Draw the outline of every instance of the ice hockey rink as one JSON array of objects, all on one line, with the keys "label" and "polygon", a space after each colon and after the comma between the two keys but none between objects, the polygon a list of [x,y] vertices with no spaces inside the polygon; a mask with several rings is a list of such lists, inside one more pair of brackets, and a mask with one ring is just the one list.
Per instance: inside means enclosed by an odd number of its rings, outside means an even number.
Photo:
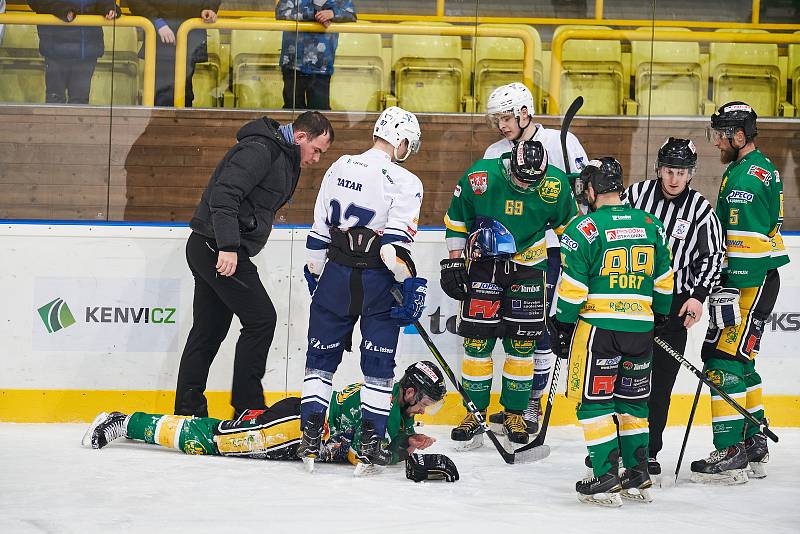
[{"label": "ice hockey rink", "polygon": [[[431,532],[455,534],[497,532],[615,533],[744,532],[796,533],[800,531],[799,491],[800,467],[795,456],[800,444],[800,428],[775,428],[781,443],[772,444],[767,479],[752,480],[741,486],[700,486],[689,481],[689,461],[706,456],[711,448],[711,427],[698,425],[692,432],[678,485],[671,475],[664,475],[661,488],[653,488],[654,503],[627,502],[618,510],[579,503],[574,492],[574,481],[584,476],[583,461],[585,450],[578,426],[552,427],[546,437],[552,448],[550,457],[532,464],[506,465],[487,440],[482,449],[464,453],[452,452],[447,426],[423,427],[419,429],[440,439],[430,451],[448,454],[457,464],[462,479],[455,483],[433,482],[413,483],[405,478],[403,467],[392,467],[373,477],[355,478],[349,465],[321,465],[312,475],[305,472],[300,463],[183,455],[174,450],[120,439],[99,452],[79,446],[86,424],[0,424],[0,532],[12,534],[110,532],[189,533],[262,532],[270,533],[325,532]],[[673,473],[684,429],[670,426],[665,433],[665,449],[659,458],[666,473]]]}]

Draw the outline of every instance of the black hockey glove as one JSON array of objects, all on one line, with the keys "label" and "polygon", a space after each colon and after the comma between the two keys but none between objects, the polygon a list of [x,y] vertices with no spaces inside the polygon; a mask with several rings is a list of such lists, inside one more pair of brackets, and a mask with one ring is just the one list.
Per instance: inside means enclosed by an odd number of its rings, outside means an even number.
[{"label": "black hockey glove", "polygon": [[444,480],[448,482],[454,482],[459,480],[459,473],[454,463],[446,456],[442,454],[424,454],[414,453],[409,456],[406,461],[406,474],[407,478],[416,482],[427,480]]},{"label": "black hockey glove", "polygon": [[661,314],[656,313],[654,316],[654,337],[661,337],[667,330],[669,322],[669,316]]},{"label": "black hockey glove", "polygon": [[557,354],[560,358],[565,359],[569,358],[569,347],[575,328],[575,323],[564,323],[555,318],[555,315],[551,320],[558,334],[558,339],[556,341],[557,345],[553,344],[558,350]]},{"label": "black hockey glove", "polygon": [[469,279],[468,278],[464,258],[455,258],[453,259],[443,259],[440,263],[441,268],[440,283],[443,290],[450,298],[460,301],[465,300],[468,296]]}]

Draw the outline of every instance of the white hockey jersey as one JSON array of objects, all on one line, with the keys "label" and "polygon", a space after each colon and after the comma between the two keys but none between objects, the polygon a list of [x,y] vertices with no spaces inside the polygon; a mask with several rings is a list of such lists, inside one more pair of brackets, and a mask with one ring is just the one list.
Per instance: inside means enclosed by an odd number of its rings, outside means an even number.
[{"label": "white hockey jersey", "polygon": [[417,176],[393,162],[387,153],[373,148],[359,155],[343,155],[327,171],[321,184],[314,208],[314,222],[306,243],[309,270],[319,274],[325,261],[326,251],[330,242],[330,227],[334,226],[344,230],[358,226],[366,227],[382,235],[382,244],[393,243],[409,248],[416,234],[423,195],[423,185]]},{"label": "white hockey jersey", "polygon": [[[566,172],[560,140],[560,130],[548,129],[537,123],[535,125],[537,129],[532,139],[541,142],[548,155],[548,163]],[[571,163],[571,172],[578,172],[585,166],[588,161],[587,155],[576,136],[568,132],[566,140],[567,150]],[[513,144],[509,139],[504,138],[489,146],[484,153],[483,159],[498,159],[503,154],[511,151]],[[558,237],[551,229],[546,232],[547,248],[558,248],[560,244]]]}]

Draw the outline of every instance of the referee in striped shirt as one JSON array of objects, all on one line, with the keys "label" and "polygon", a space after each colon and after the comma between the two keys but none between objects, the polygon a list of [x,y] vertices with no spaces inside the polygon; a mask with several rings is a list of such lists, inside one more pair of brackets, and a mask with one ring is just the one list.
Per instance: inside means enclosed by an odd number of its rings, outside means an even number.
[{"label": "referee in striped shirt", "polygon": [[[703,303],[713,287],[718,284],[724,253],[724,238],[721,224],[712,207],[706,199],[689,185],[696,168],[697,152],[691,140],[670,137],[658,151],[656,170],[657,178],[632,184],[626,191],[630,205],[652,214],[663,223],[672,253],[672,266],[675,276],[675,283],[672,305],[667,326],[661,337],[679,352],[684,353],[687,339],[687,329],[699,322],[703,309]],[[671,393],[680,365],[659,346],[654,344],[651,389],[649,401],[649,452],[648,469],[651,475],[660,475],[661,469],[656,457],[663,445],[662,434],[666,423]]]}]

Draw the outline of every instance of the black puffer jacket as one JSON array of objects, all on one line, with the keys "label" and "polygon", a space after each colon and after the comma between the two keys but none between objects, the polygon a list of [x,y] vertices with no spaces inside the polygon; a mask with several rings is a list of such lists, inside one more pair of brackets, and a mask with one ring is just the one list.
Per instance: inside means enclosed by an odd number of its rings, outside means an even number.
[{"label": "black puffer jacket", "polygon": [[[39,48],[40,54],[44,57],[67,59],[96,59],[103,55],[104,51],[103,30],[99,27],[75,26],[70,27],[56,26],[37,26],[40,44]],[[78,15],[105,15],[112,10],[119,10],[113,0],[29,0],[28,3],[32,10],[39,14],[52,14],[67,22],[67,14],[71,11]]]},{"label": "black puffer jacket", "polygon": [[231,148],[215,170],[204,192],[190,224],[194,231],[216,240],[219,251],[237,251],[241,247],[250,257],[255,256],[265,245],[271,231],[275,214],[291,198],[298,183],[300,174],[300,150],[298,146],[287,142],[279,130],[279,124],[275,121],[266,117],[245,124],[237,134],[238,143]]}]

